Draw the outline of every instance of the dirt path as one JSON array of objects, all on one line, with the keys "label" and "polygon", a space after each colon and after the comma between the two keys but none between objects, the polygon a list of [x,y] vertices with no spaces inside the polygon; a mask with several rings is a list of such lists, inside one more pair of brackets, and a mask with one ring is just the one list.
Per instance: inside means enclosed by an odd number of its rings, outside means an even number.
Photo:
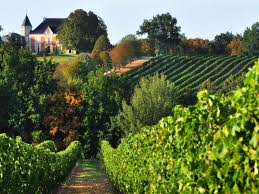
[{"label": "dirt path", "polygon": [[137,60],[135,61],[134,61],[118,69],[116,72],[117,75],[120,75],[129,71],[140,66],[145,62],[148,60]]},{"label": "dirt path", "polygon": [[58,194],[113,194],[112,188],[109,184],[107,177],[105,173],[101,168],[100,162],[96,160],[82,160],[78,162],[77,163],[72,172],[70,176],[67,180],[59,189],[57,193]]}]

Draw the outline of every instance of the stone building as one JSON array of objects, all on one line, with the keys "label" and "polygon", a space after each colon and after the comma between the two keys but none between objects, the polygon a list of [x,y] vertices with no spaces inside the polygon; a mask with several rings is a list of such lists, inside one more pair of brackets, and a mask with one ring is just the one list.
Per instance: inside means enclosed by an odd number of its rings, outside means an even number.
[{"label": "stone building", "polygon": [[[32,29],[32,25],[27,15],[26,16],[21,26],[21,35],[25,37],[25,39],[26,45],[36,53],[46,52],[51,53],[55,52],[60,53],[58,52],[62,51],[62,47],[57,37],[57,34],[61,27],[65,19],[63,18],[44,18],[42,23],[37,26],[33,31]],[[68,52],[70,51],[66,51],[66,53]]]}]

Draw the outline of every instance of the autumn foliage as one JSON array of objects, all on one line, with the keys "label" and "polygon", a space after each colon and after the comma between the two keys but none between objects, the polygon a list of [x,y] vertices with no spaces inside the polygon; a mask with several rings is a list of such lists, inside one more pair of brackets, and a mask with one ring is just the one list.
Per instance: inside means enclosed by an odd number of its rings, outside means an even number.
[{"label": "autumn foliage", "polygon": [[244,47],[244,46],[243,42],[239,39],[233,39],[227,46],[228,49],[230,54],[233,55],[240,55]]},{"label": "autumn foliage", "polygon": [[64,91],[60,90],[55,93],[49,100],[50,105],[48,114],[44,117],[44,124],[47,129],[49,129],[49,133],[52,138],[60,147],[64,147],[74,140],[78,139],[81,128],[81,121],[80,117],[79,108],[81,104],[81,98],[79,94],[72,90]]},{"label": "autumn foliage", "polygon": [[197,54],[204,54],[208,53],[209,49],[209,40],[205,39],[195,38],[193,39],[188,39],[186,42],[186,48],[187,46],[186,50],[188,53]]}]

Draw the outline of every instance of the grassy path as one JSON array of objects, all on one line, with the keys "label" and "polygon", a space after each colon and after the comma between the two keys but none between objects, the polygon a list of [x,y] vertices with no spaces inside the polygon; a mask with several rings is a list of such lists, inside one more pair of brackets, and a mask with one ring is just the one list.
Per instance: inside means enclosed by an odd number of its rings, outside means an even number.
[{"label": "grassy path", "polygon": [[57,193],[58,194],[108,194],[112,194],[113,192],[109,184],[107,177],[105,173],[101,168],[100,162],[96,160],[82,160],[76,163],[76,165],[67,181],[60,187]]}]

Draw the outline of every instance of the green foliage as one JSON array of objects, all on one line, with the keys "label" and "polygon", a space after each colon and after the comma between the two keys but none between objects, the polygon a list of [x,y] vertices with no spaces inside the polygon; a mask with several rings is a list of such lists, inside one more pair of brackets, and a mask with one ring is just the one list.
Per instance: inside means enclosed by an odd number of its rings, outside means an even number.
[{"label": "green foliage", "polygon": [[78,9],[71,13],[65,21],[58,35],[58,37],[63,46],[68,49],[74,49],[80,52],[88,52],[92,50],[97,39],[102,35],[107,35],[107,28],[103,20],[98,16],[92,12],[86,12],[82,9]]},{"label": "green foliage", "polygon": [[109,50],[111,48],[111,44],[109,40],[106,35],[101,35],[96,41],[92,52],[100,52]]},{"label": "green foliage", "polygon": [[43,141],[45,139],[44,134],[42,130],[35,130],[37,131],[33,131],[31,134],[32,138],[32,142],[35,143],[39,143]]},{"label": "green foliage", "polygon": [[234,91],[229,97],[210,95],[207,91],[203,91],[198,94],[198,103],[194,106],[187,107],[175,106],[173,116],[162,119],[156,126],[143,128],[141,132],[137,134],[131,134],[126,138],[122,142],[117,149],[113,149],[108,142],[103,142],[101,147],[104,164],[107,172],[114,185],[124,193],[238,193],[258,193],[259,183],[259,175],[258,171],[259,157],[259,148],[258,144],[259,136],[259,102],[258,98],[259,88],[259,60],[256,66],[248,73],[245,79],[244,86]]},{"label": "green foliage", "polygon": [[65,78],[68,83],[81,83],[86,82],[87,78],[87,76],[90,72],[95,70],[96,68],[96,67],[93,60],[87,55],[84,55],[82,54],[80,55],[70,63],[69,67],[66,69],[64,74]]},{"label": "green foliage", "polygon": [[154,16],[151,20],[144,20],[143,24],[140,26],[140,30],[136,33],[141,35],[143,34],[147,34],[150,40],[155,42],[156,52],[156,54],[160,54],[166,52],[167,54],[169,50],[173,48],[170,47],[178,45],[180,40],[180,29],[181,29],[177,24],[177,19],[171,16],[169,12],[164,14]]},{"label": "green foliage", "polygon": [[214,40],[210,43],[211,49],[211,53],[219,55],[226,55],[228,54],[228,50],[227,46],[232,40],[236,38],[237,37],[230,32],[225,32],[227,33],[222,33],[219,35],[215,36]]},{"label": "green foliage", "polygon": [[82,140],[84,147],[85,155],[90,157],[96,155],[99,148],[99,143],[101,139],[106,139],[111,140],[111,144],[116,144],[117,138],[113,136],[113,131],[109,131],[110,117],[114,116],[118,113],[122,100],[125,91],[124,90],[123,84],[117,77],[113,77],[105,76],[103,69],[99,69],[95,72],[91,72],[88,76],[87,82],[84,83],[81,90],[82,96],[82,102],[83,110],[82,108],[83,120],[84,134]]},{"label": "green foliage", "polygon": [[4,134],[0,134],[0,193],[46,193],[50,192],[53,188],[63,181],[68,174],[75,163],[81,151],[81,147],[80,143],[76,141],[71,143],[69,147],[65,150],[57,153],[51,152],[50,149],[53,149],[53,144],[49,142],[45,143],[41,145],[34,147],[21,141],[21,138],[12,139],[8,137]]},{"label": "green foliage", "polygon": [[6,131],[1,131],[13,135],[21,135],[22,131],[30,131],[34,129],[40,129],[40,124],[47,108],[47,98],[52,94],[56,87],[56,81],[53,77],[55,69],[55,64],[47,61],[41,62],[37,62],[36,59],[31,51],[27,49],[23,49],[17,50],[13,47],[9,45],[5,45],[1,48],[0,55],[0,91],[2,87],[6,92],[0,95],[1,100],[0,103],[3,107],[7,106],[8,107],[2,115],[6,116],[1,121],[0,126],[1,130],[6,129]]},{"label": "green foliage", "polygon": [[50,140],[45,140],[47,141],[44,141],[34,147],[39,148],[41,148],[47,150],[47,149],[51,151],[52,152],[57,152],[58,151],[56,146],[54,142]]},{"label": "green foliage", "polygon": [[259,22],[256,23],[251,26],[251,27],[246,29],[244,33],[243,38],[244,48],[243,53],[253,55],[259,55]]},{"label": "green foliage", "polygon": [[162,117],[170,115],[172,108],[174,104],[174,90],[173,83],[167,80],[164,75],[157,75],[141,79],[139,84],[135,88],[129,105],[124,101],[122,105],[122,110],[116,118],[117,125],[123,130],[125,134],[134,133],[138,132],[142,127],[156,124]]}]

